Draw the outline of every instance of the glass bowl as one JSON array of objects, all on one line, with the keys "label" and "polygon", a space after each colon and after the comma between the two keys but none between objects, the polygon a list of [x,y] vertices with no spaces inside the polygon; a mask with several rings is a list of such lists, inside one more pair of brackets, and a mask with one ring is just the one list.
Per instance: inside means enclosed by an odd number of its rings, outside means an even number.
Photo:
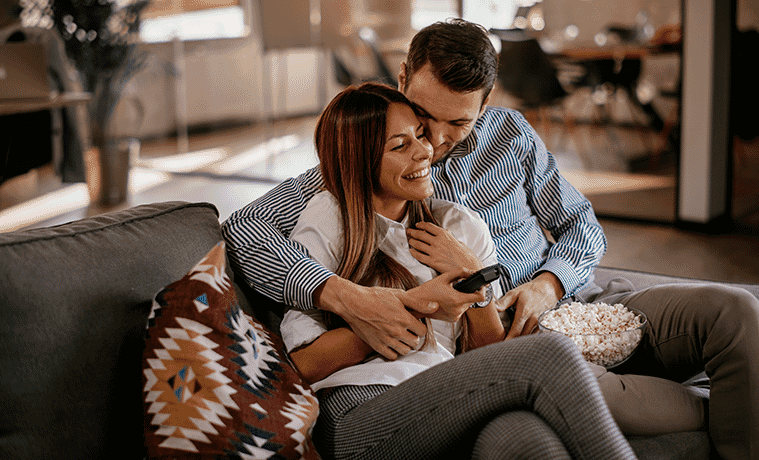
[{"label": "glass bowl", "polygon": [[[572,320],[577,320],[575,329],[583,333],[573,332],[567,328],[553,328],[546,326],[544,322],[550,313],[559,310],[563,306],[559,306],[542,313],[539,318],[539,328],[541,332],[559,333],[570,337],[578,347],[586,360],[609,369],[620,365],[630,358],[640,343],[644,329],[647,324],[647,318],[643,312],[633,309],[623,309],[637,317],[640,324],[630,329],[601,333],[588,333],[586,329],[591,318],[579,318],[575,316]],[[598,304],[580,304],[584,308]],[[572,303],[576,308],[578,303]],[[615,307],[622,307],[618,303]]]}]

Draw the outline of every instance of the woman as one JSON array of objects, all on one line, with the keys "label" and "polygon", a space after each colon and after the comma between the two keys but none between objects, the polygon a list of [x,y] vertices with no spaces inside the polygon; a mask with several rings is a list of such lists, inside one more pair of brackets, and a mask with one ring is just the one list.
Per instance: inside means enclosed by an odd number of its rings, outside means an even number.
[{"label": "woman", "polygon": [[[281,325],[282,335],[292,360],[320,397],[320,414],[314,438],[323,456],[334,458],[634,458],[634,454],[612,420],[592,375],[571,341],[558,335],[538,335],[504,342],[505,330],[493,303],[482,294],[462,294],[452,289],[452,282],[478,268],[495,263],[494,245],[484,222],[472,212],[453,203],[428,199],[433,192],[429,174],[432,149],[410,104],[402,94],[386,86],[370,83],[344,90],[327,106],[317,125],[315,139],[326,190],[312,198],[290,238],[306,247],[311,257],[340,276],[363,285],[379,285],[438,303],[441,309],[458,312],[459,320],[452,323],[425,317],[427,336],[397,352],[400,358],[390,361],[378,356],[349,329],[318,311],[288,310]],[[410,254],[405,231],[410,225],[450,235],[452,261],[426,268]],[[480,301],[482,308],[461,308]]]}]

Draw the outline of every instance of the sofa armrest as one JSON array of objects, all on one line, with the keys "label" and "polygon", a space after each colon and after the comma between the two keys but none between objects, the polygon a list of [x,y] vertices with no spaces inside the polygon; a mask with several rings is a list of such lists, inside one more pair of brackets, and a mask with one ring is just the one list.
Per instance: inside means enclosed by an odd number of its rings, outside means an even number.
[{"label": "sofa armrest", "polygon": [[207,203],[168,202],[139,206],[57,226],[0,234],[0,378],[0,455],[3,459],[38,458],[72,459],[113,457],[144,458],[141,361],[147,319],[154,295],[165,286],[180,278],[222,238],[216,207]]},{"label": "sofa armrest", "polygon": [[[601,286],[605,286],[610,280],[619,277],[625,278],[632,282],[635,287],[639,289],[655,285],[677,283],[714,283],[715,281],[700,279],[657,274],[617,268],[599,266],[594,270],[595,278],[595,283]],[[750,292],[759,299],[759,285],[755,284],[735,283],[721,283],[745,289]]]}]

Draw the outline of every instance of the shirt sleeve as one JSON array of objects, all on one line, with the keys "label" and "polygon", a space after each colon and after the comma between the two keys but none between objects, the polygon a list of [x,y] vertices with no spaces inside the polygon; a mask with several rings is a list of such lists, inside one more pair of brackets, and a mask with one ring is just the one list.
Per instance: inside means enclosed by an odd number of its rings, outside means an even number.
[{"label": "shirt sleeve", "polygon": [[572,295],[577,289],[587,283],[593,271],[606,251],[607,241],[589,200],[578,191],[560,174],[554,158],[547,150],[543,142],[527,121],[521,118],[522,129],[532,141],[523,144],[531,147],[531,151],[523,152],[522,161],[526,174],[526,188],[528,203],[535,214],[540,225],[550,233],[555,242],[550,248],[543,266],[536,271],[535,276],[542,271],[549,271],[555,274],[562,283],[565,290],[565,297]]},{"label": "shirt sleeve", "polygon": [[299,347],[311,343],[328,330],[323,318],[323,312],[319,310],[313,309],[305,311],[291,308],[286,311],[280,327],[282,338],[286,349],[288,353]]},{"label": "shirt sleeve", "polygon": [[260,198],[233,213],[222,225],[222,235],[226,243],[230,266],[254,289],[276,301],[302,309],[313,309],[313,291],[335,274],[310,258],[301,244],[287,239],[310,199],[324,187],[319,168],[315,167],[299,176],[286,180]]},{"label": "shirt sleeve", "polygon": [[343,252],[343,234],[339,206],[336,199],[328,192],[321,192],[312,198],[307,205],[290,236],[291,240],[298,243],[304,247],[312,259],[332,272],[337,271]]}]

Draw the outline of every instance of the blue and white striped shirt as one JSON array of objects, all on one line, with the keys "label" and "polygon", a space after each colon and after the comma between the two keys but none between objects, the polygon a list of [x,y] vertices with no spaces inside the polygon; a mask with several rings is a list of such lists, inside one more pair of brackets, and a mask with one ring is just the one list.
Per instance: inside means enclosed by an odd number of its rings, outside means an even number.
[{"label": "blue and white striped shirt", "polygon": [[[473,209],[487,222],[497,249],[497,257],[507,273],[501,279],[503,293],[528,281],[541,271],[549,271],[558,276],[568,297],[593,280],[592,272],[606,251],[606,240],[589,201],[567,182],[557,169],[554,159],[534,130],[518,111],[489,106],[477,121],[470,135],[445,158],[432,166],[432,178],[436,197],[458,203]],[[315,167],[295,178],[287,179],[262,197],[233,213],[222,225],[222,233],[227,245],[230,262],[237,273],[242,275],[253,288],[276,301],[304,309],[313,308],[313,291],[334,274],[309,258],[303,246],[287,239],[307,203],[324,186],[319,169]],[[552,244],[543,229],[551,234]]]}]

